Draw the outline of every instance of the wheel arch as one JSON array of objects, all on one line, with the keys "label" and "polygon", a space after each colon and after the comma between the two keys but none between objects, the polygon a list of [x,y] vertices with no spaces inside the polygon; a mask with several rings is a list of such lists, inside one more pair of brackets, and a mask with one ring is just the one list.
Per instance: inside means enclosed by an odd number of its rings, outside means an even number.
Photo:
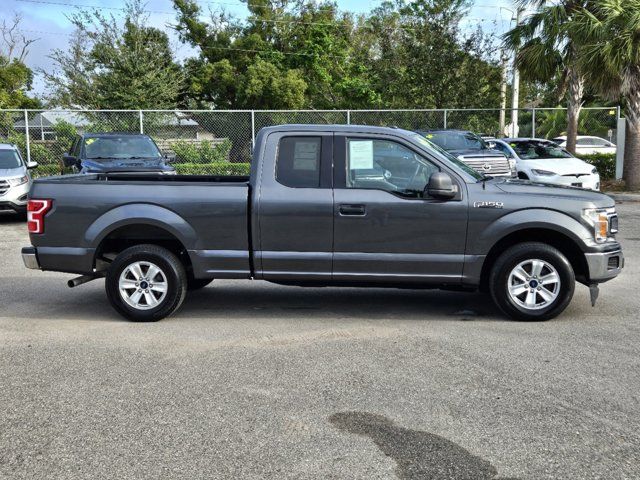
[{"label": "wheel arch", "polygon": [[519,243],[532,242],[540,242],[551,246],[557,249],[567,258],[573,269],[577,280],[581,282],[585,282],[588,276],[588,267],[585,256],[579,244],[575,239],[556,229],[543,227],[533,227],[522,229],[509,233],[498,240],[489,251],[483,263],[480,278],[480,288],[484,291],[488,290],[489,279],[492,268],[499,256],[507,249]]}]

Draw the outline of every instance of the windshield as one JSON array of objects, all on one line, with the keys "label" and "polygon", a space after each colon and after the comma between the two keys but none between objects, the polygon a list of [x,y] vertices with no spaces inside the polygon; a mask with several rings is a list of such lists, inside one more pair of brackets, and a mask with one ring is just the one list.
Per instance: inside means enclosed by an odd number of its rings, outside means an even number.
[{"label": "windshield", "polygon": [[519,141],[511,142],[510,145],[516,153],[520,159],[526,160],[545,159],[568,158],[573,158],[571,155],[555,143],[543,141],[528,140],[526,141]]},{"label": "windshield", "polygon": [[470,132],[463,132],[449,131],[447,132],[441,132],[425,133],[424,136],[430,141],[447,151],[458,150],[483,150],[487,149],[486,143],[481,138]]},{"label": "windshield", "polygon": [[11,149],[0,149],[0,169],[13,169],[22,166],[22,162],[21,159],[16,151]]},{"label": "windshield", "polygon": [[418,143],[428,150],[435,151],[446,158],[450,162],[458,169],[470,176],[476,181],[485,177],[473,169],[453,155],[420,134],[415,134],[413,137]]},{"label": "windshield", "polygon": [[148,137],[125,136],[121,137],[114,136],[112,137],[91,137],[85,139],[85,158],[90,159],[116,159],[139,158],[160,158],[161,154],[154,142]]}]

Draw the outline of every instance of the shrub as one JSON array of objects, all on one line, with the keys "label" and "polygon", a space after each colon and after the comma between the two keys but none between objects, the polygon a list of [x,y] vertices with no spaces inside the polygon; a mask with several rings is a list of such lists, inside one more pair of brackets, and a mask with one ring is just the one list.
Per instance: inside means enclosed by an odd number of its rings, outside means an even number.
[{"label": "shrub", "polygon": [[[60,175],[60,169],[59,165],[55,164],[48,164],[43,165],[39,165],[36,169],[31,170],[31,174],[33,178],[36,178],[50,176]],[[65,173],[70,173],[70,170],[65,170]]]},{"label": "shrub", "polygon": [[590,164],[594,165],[598,171],[602,180],[615,179],[616,173],[616,154],[593,154],[589,155],[581,155],[578,157]]},{"label": "shrub", "polygon": [[206,164],[220,162],[228,162],[232,145],[230,140],[226,139],[220,142],[214,142],[204,140],[197,143],[182,140],[171,143],[171,150],[176,154],[177,160],[185,163],[196,164]]},{"label": "shrub", "polygon": [[250,163],[215,162],[205,164],[201,163],[176,163],[171,165],[176,169],[178,174],[187,175],[203,175],[240,176],[245,176],[249,175],[250,169]]}]

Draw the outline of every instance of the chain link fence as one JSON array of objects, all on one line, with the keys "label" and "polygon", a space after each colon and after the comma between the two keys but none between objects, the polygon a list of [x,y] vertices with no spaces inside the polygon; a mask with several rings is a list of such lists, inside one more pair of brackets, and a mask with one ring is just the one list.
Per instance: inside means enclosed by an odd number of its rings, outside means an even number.
[{"label": "chain link fence", "polygon": [[[488,109],[419,109],[415,110],[295,110],[261,111],[244,110],[232,111],[163,111],[15,110],[0,110],[0,141],[17,144],[25,158],[40,163],[35,173],[40,176],[66,173],[62,161],[76,135],[83,133],[114,132],[147,134],[153,138],[163,153],[175,155],[174,165],[179,174],[247,174],[255,136],[262,127],[283,124],[354,124],[378,126],[391,126],[417,131],[433,129],[456,129],[469,130],[484,135],[498,137],[510,136],[512,110]],[[518,109],[518,136],[552,138],[566,134],[566,110],[559,108]],[[579,119],[579,134],[602,137],[615,142],[619,107],[584,108]],[[506,119],[501,125],[501,112]]]}]

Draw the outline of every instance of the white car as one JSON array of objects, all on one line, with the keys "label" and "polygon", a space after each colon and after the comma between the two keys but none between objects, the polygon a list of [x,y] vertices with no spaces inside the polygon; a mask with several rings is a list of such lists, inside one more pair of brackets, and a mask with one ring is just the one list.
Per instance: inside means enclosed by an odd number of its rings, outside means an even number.
[{"label": "white car", "polygon": [[552,141],[543,139],[523,138],[510,138],[498,140],[494,140],[495,148],[506,154],[509,159],[515,160],[519,178],[542,183],[577,187],[594,190],[600,190],[600,177],[596,168],[592,165],[575,157]]},{"label": "white car", "polygon": [[[616,154],[617,148],[615,144],[602,138],[594,136],[578,136],[576,144],[576,154],[580,155],[603,154]],[[556,143],[563,148],[566,148],[567,136],[561,136],[553,139],[552,141]]]},{"label": "white car", "polygon": [[0,211],[9,211],[21,214],[26,213],[27,201],[27,197],[32,181],[29,169],[37,167],[37,162],[25,162],[16,146],[12,144],[0,143]]}]

